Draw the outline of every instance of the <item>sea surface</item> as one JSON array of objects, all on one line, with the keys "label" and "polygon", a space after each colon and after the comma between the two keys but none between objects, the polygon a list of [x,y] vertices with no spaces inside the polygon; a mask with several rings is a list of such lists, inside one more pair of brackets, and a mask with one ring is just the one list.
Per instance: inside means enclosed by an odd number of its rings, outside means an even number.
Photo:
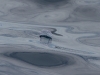
[{"label": "sea surface", "polygon": [[[0,0],[0,75],[100,75],[100,0]],[[47,30],[51,32],[50,37],[52,38],[51,42],[48,43],[48,38],[42,38],[42,42],[40,36],[42,30]]]}]

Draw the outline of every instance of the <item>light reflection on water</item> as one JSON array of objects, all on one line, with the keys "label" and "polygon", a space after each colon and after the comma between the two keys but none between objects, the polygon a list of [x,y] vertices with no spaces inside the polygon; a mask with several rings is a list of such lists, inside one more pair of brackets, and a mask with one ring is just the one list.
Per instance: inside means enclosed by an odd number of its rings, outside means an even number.
[{"label": "light reflection on water", "polygon": [[[100,8],[99,4],[100,2],[97,0],[88,0],[86,4],[86,0],[79,1],[79,0],[50,0],[21,0],[10,0],[6,1],[0,0],[3,3],[0,3],[0,55],[0,75],[52,75],[100,75],[100,26],[99,20],[100,22]],[[40,37],[38,36],[42,33],[41,32],[43,29],[48,30],[51,32],[52,42],[47,44],[45,44],[42,42],[40,42]]]}]

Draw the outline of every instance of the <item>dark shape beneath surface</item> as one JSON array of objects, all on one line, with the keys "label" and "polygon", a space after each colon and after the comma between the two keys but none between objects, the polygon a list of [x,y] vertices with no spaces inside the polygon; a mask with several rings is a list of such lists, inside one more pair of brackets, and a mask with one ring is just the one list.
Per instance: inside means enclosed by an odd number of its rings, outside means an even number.
[{"label": "dark shape beneath surface", "polygon": [[64,56],[50,53],[45,53],[47,52],[43,53],[45,52],[15,52],[11,54],[10,53],[10,57],[18,59],[33,65],[40,67],[51,67],[63,65],[67,65],[69,60],[69,59]]},{"label": "dark shape beneath surface", "polygon": [[68,3],[69,3],[70,0],[31,0],[29,1],[35,2],[39,4],[47,5],[58,4],[59,2],[59,6],[61,4],[62,5],[63,4],[64,5]]}]

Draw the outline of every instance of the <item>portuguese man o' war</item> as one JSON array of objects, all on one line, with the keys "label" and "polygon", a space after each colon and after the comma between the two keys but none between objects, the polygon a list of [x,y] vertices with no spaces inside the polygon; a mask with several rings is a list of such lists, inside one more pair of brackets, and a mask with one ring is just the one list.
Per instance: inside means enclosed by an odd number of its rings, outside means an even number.
[{"label": "portuguese man o' war", "polygon": [[0,0],[0,75],[100,75],[100,0]]},{"label": "portuguese man o' war", "polygon": [[52,42],[52,38],[51,35],[52,33],[48,30],[42,30],[40,35],[39,38],[40,36],[40,41],[43,43],[48,44]]}]

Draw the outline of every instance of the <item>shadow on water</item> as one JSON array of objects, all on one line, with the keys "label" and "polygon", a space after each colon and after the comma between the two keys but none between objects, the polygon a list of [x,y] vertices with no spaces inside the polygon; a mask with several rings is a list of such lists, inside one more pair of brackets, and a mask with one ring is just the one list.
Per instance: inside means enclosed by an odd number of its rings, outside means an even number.
[{"label": "shadow on water", "polygon": [[51,53],[41,52],[13,52],[15,53],[11,53],[9,56],[13,58],[18,59],[33,65],[40,67],[52,67],[64,65],[68,65],[72,64],[72,60],[71,62],[69,57],[64,57],[66,56]]}]

